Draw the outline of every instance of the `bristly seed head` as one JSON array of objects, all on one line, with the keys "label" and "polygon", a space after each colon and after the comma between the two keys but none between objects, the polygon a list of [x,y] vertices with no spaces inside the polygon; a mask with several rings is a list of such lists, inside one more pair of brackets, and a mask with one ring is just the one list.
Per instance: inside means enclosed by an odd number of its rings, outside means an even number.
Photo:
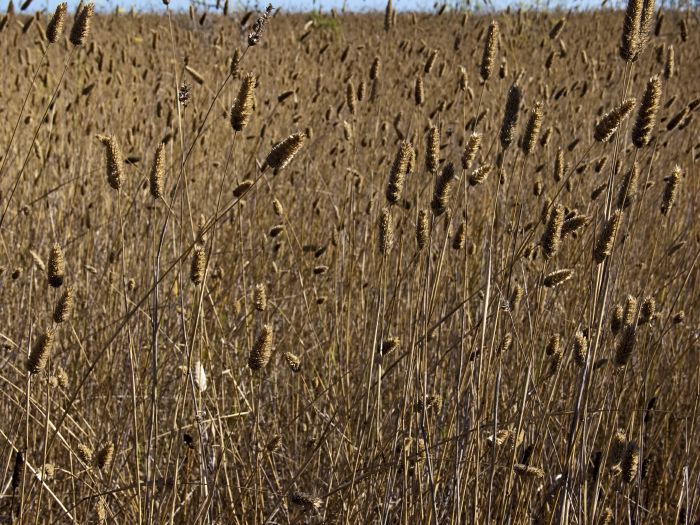
[{"label": "bristly seed head", "polygon": [[256,85],[256,79],[255,75],[251,73],[246,75],[242,80],[238,94],[230,110],[230,122],[233,130],[238,132],[242,131],[249,122],[253,111],[254,101],[254,89]]},{"label": "bristly seed head", "polygon": [[35,375],[41,373],[45,368],[48,362],[49,357],[54,341],[55,333],[53,329],[49,329],[41,335],[34,344],[27,360],[27,369],[31,375]]},{"label": "bristly seed head", "polygon": [[649,80],[642,98],[635,123],[632,132],[632,141],[637,148],[641,148],[647,145],[650,140],[661,98],[662,92],[661,81],[657,75]]},{"label": "bristly seed head", "polygon": [[441,174],[437,177],[431,203],[431,208],[435,217],[442,215],[446,211],[450,196],[452,184],[455,178],[455,172],[453,162],[447,162],[444,166]]},{"label": "bristly seed head", "polygon": [[499,137],[502,149],[506,150],[513,142],[519,117],[520,107],[522,100],[522,90],[515,82],[510,88],[508,94],[502,123]]},{"label": "bristly seed head", "polygon": [[65,276],[65,260],[63,252],[59,244],[55,243],[52,247],[48,261],[47,276],[49,285],[54,288],[59,288],[63,283]]},{"label": "bristly seed head", "polygon": [[481,144],[481,135],[478,133],[472,133],[469,138],[467,143],[465,146],[463,154],[461,158],[461,162],[463,170],[468,170],[476,156]]},{"label": "bristly seed head", "polygon": [[436,126],[432,126],[428,133],[426,144],[426,169],[429,173],[433,174],[437,172],[439,159],[440,137],[438,128]]},{"label": "bristly seed head", "polygon": [[67,2],[62,2],[57,5],[54,13],[50,21],[47,26],[46,35],[49,44],[54,44],[62,34],[64,30],[66,12],[67,12]]},{"label": "bristly seed head", "polygon": [[123,158],[121,150],[115,138],[114,137],[100,136],[98,138],[105,147],[107,177],[109,185],[115,190],[119,190],[121,186],[121,180],[123,176]]},{"label": "bristly seed head", "polygon": [[84,44],[89,34],[90,28],[90,22],[94,12],[94,5],[92,2],[83,6],[76,15],[70,34],[70,42],[75,46],[79,46]]},{"label": "bristly seed head", "polygon": [[161,198],[163,193],[163,184],[165,169],[165,144],[161,142],[158,144],[151,169],[149,179],[150,190],[151,196],[155,199]]},{"label": "bristly seed head", "polygon": [[562,229],[564,221],[564,208],[560,205],[556,205],[550,212],[547,225],[541,239],[545,260],[548,260],[555,256],[558,252],[561,244]]},{"label": "bristly seed head", "polygon": [[613,248],[621,217],[621,212],[619,209],[614,211],[604,226],[602,231],[596,242],[593,254],[594,261],[598,264],[601,264],[611,253]]},{"label": "bristly seed head", "polygon": [[72,312],[73,306],[73,289],[69,285],[64,291],[55,306],[53,314],[53,319],[55,323],[59,324],[66,321]]},{"label": "bristly seed head", "polygon": [[681,172],[680,166],[676,165],[673,170],[670,176],[666,178],[666,184],[664,190],[661,208],[662,215],[668,215],[676,199],[677,189],[680,182]]},{"label": "bristly seed head", "polygon": [[286,167],[303,146],[306,140],[306,135],[303,133],[295,133],[275,145],[266,158],[266,164],[276,170],[280,170]]},{"label": "bristly seed head", "polygon": [[489,26],[484,47],[480,69],[481,78],[486,82],[491,76],[496,54],[498,49],[499,29],[498,23],[496,21],[492,21]]},{"label": "bristly seed head", "polygon": [[541,102],[536,102],[532,110],[527,123],[522,141],[522,149],[526,156],[531,154],[533,150],[542,125],[543,110]]},{"label": "bristly seed head", "polygon": [[418,251],[423,250],[427,244],[429,235],[429,223],[428,212],[425,210],[419,210],[416,223],[416,240]]},{"label": "bristly seed head", "polygon": [[256,371],[262,369],[268,364],[272,354],[272,345],[273,335],[271,325],[264,325],[253,346],[248,361],[248,366],[252,371]]},{"label": "bristly seed head", "polygon": [[601,117],[595,126],[594,135],[594,139],[599,142],[608,142],[616,132],[622,122],[631,112],[636,104],[636,98],[629,98]]},{"label": "bristly seed head", "polygon": [[382,256],[387,256],[391,250],[394,240],[394,231],[393,220],[390,208],[384,208],[381,213],[379,224],[379,232],[378,236],[380,252]]}]

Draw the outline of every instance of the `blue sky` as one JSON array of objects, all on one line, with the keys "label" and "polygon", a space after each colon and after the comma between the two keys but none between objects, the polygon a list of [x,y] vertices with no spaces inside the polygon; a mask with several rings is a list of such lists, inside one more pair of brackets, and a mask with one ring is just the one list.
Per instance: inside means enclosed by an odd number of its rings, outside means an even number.
[{"label": "blue sky", "polygon": [[[301,11],[308,11],[321,8],[326,11],[332,8],[341,9],[344,5],[348,10],[357,11],[383,10],[386,4],[386,0],[272,0],[274,7],[280,7],[285,10]],[[509,5],[517,6],[521,4],[532,5],[537,1],[566,9],[600,5],[596,0],[491,0],[492,5],[499,10]],[[135,8],[141,10],[153,11],[162,9],[163,5],[161,0],[93,0],[98,8],[104,10],[112,10],[118,5],[125,9]],[[428,11],[434,9],[436,0],[392,0],[396,10],[413,10]],[[230,5],[242,9],[259,7],[263,8],[266,4],[265,0],[229,0]],[[34,0],[29,10],[40,9],[52,11],[60,0]],[[171,0],[171,8],[186,10],[190,4],[189,0]],[[197,3],[215,4],[217,0],[198,0]],[[470,0],[472,5],[484,5],[484,0]],[[75,7],[79,0],[67,0],[71,9]],[[447,0],[449,5],[457,5],[461,0]],[[24,0],[14,0],[16,8]],[[0,5],[4,4],[6,0],[0,0]],[[438,0],[441,5],[445,0]]]}]

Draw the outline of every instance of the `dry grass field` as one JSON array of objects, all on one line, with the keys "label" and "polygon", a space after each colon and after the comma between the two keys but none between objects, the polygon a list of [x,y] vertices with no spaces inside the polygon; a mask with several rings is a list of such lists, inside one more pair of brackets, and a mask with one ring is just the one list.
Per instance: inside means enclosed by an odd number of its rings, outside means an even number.
[{"label": "dry grass field", "polygon": [[277,13],[93,14],[88,4],[75,13],[25,15],[18,8],[0,18],[0,422],[0,523],[227,523],[450,523],[691,524],[700,523],[700,355],[698,321],[700,52],[697,12],[661,10],[651,1],[632,0],[626,11],[545,12],[301,15]]}]

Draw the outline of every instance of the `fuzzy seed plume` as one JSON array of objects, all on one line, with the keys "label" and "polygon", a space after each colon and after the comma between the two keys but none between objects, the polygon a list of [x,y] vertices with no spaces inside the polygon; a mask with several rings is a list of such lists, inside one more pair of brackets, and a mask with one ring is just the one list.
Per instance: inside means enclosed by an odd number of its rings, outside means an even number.
[{"label": "fuzzy seed plume", "polygon": [[46,36],[49,44],[55,44],[60,36],[63,34],[67,9],[67,2],[60,2],[57,6],[52,17],[47,26],[46,31]]},{"label": "fuzzy seed plume", "polygon": [[263,368],[268,364],[272,354],[272,346],[273,336],[272,327],[269,325],[263,325],[261,331],[258,335],[252,348],[249,356],[248,363],[249,368],[254,372]]},{"label": "fuzzy seed plume", "polygon": [[466,239],[466,225],[465,221],[462,221],[459,226],[453,238],[452,245],[453,250],[460,250],[464,248]]},{"label": "fuzzy seed plume", "polygon": [[595,126],[594,135],[594,139],[599,142],[608,142],[613,136],[619,127],[621,123],[631,112],[636,104],[636,98],[627,99],[610,111],[602,116]]},{"label": "fuzzy seed plume", "polygon": [[429,221],[428,212],[425,210],[419,210],[416,223],[416,239],[417,247],[419,251],[423,250],[427,244],[429,235]]},{"label": "fuzzy seed plume", "polygon": [[65,276],[65,258],[62,250],[59,244],[55,243],[52,247],[48,260],[47,275],[49,285],[54,288],[58,288],[63,284]]},{"label": "fuzzy seed plume", "polygon": [[634,326],[637,315],[638,305],[637,299],[633,295],[628,295],[625,300],[625,303],[623,317],[623,326]]},{"label": "fuzzy seed plume", "polygon": [[617,335],[620,331],[624,325],[624,311],[622,305],[616,305],[613,309],[610,322],[613,335]]},{"label": "fuzzy seed plume", "polygon": [[108,183],[113,189],[118,190],[121,188],[121,181],[123,177],[123,157],[121,149],[115,138],[110,136],[100,136],[98,138],[105,148],[106,162],[106,168]]},{"label": "fuzzy seed plume", "polygon": [[31,375],[35,375],[41,373],[46,367],[52,347],[54,343],[55,333],[53,329],[49,329],[40,335],[34,344],[27,360],[27,369]]},{"label": "fuzzy seed plume", "polygon": [[83,45],[87,39],[90,31],[90,25],[94,10],[94,3],[88,3],[81,8],[77,13],[70,33],[70,42],[75,46]]},{"label": "fuzzy seed plume", "polygon": [[533,150],[542,125],[543,111],[542,103],[537,101],[532,109],[527,123],[522,141],[522,150],[526,156],[531,154]]},{"label": "fuzzy seed plume", "polygon": [[403,141],[400,145],[390,170],[389,179],[385,193],[387,201],[392,205],[397,203],[401,197],[405,181],[405,177],[410,173],[410,159],[415,156],[412,145],[408,141]]},{"label": "fuzzy seed plume", "polygon": [[256,310],[262,312],[266,311],[267,307],[267,295],[265,286],[261,282],[255,286],[254,291],[253,300],[254,306]]},{"label": "fuzzy seed plume", "polygon": [[93,461],[94,457],[94,453],[92,449],[88,446],[80,442],[77,447],[77,454],[81,461],[87,465],[91,465]]},{"label": "fuzzy seed plume", "polygon": [[626,445],[621,462],[622,478],[625,483],[629,484],[633,483],[637,476],[639,461],[639,455],[638,448],[635,442],[631,441]]},{"label": "fuzzy seed plume", "polygon": [[53,321],[58,324],[65,322],[69,318],[73,308],[73,288],[68,285],[54,307],[53,317]]},{"label": "fuzzy seed plume", "polygon": [[394,234],[393,220],[390,208],[384,208],[381,213],[379,221],[379,231],[378,236],[380,253],[384,256],[388,255],[393,245],[394,239],[393,240]]},{"label": "fuzzy seed plume", "polygon": [[252,115],[254,104],[254,91],[256,83],[256,79],[255,75],[251,73],[243,77],[237,96],[230,110],[230,121],[232,129],[237,132],[242,131],[249,122]]},{"label": "fuzzy seed plume", "polygon": [[190,272],[190,281],[196,286],[200,285],[203,281],[206,264],[206,254],[204,248],[201,246],[196,246],[193,251]]},{"label": "fuzzy seed plume", "polygon": [[636,342],[636,327],[633,325],[627,325],[620,332],[615,347],[614,363],[616,367],[621,368],[628,364],[634,350]]},{"label": "fuzzy seed plume", "polygon": [[640,36],[641,14],[643,6],[643,0],[628,0],[624,21],[621,41],[619,49],[620,57],[627,62],[631,62],[635,60],[639,51],[640,41]]},{"label": "fuzzy seed plume", "polygon": [[543,284],[546,288],[555,288],[572,278],[574,272],[569,269],[560,269],[562,270],[557,270],[550,273],[544,277]]},{"label": "fuzzy seed plume", "polygon": [[553,177],[555,182],[560,182],[564,178],[566,170],[566,162],[565,162],[563,150],[559,148],[556,155],[554,164]]},{"label": "fuzzy seed plume", "polygon": [[481,143],[481,135],[478,133],[472,133],[469,138],[465,146],[461,159],[462,168],[465,170],[469,169],[477,154],[479,150]]},{"label": "fuzzy seed plume", "polygon": [[285,352],[284,357],[285,361],[292,372],[297,373],[301,370],[301,362],[299,357],[294,354],[290,352]]},{"label": "fuzzy seed plume", "polygon": [[440,136],[438,128],[436,126],[432,126],[428,132],[426,142],[426,170],[432,174],[437,173],[438,168],[440,141]]},{"label": "fuzzy seed plume", "polygon": [[562,227],[561,233],[562,239],[566,238],[567,236],[576,232],[581,228],[585,226],[589,223],[589,218],[584,215],[574,215],[564,220]]},{"label": "fuzzy seed plume", "polygon": [[274,146],[266,158],[266,164],[276,170],[280,170],[286,167],[300,150],[306,141],[306,135],[303,133],[295,133],[286,138]]},{"label": "fuzzy seed plume", "polygon": [[111,464],[113,460],[114,456],[115,447],[112,442],[109,442],[99,450],[95,456],[95,463],[98,469],[102,470],[108,468]]},{"label": "fuzzy seed plume", "polygon": [[619,209],[614,211],[610,217],[606,222],[596,242],[593,254],[594,261],[598,264],[601,264],[612,252],[621,218],[621,212]]},{"label": "fuzzy seed plume", "polygon": [[564,208],[560,205],[556,205],[550,212],[546,228],[541,239],[541,243],[545,260],[548,260],[554,257],[558,252],[561,244],[562,230],[564,219]]},{"label": "fuzzy seed plume", "polygon": [[649,80],[642,98],[635,122],[632,131],[632,139],[633,143],[637,148],[641,148],[647,145],[650,140],[652,131],[654,127],[662,93],[661,81],[657,75]]},{"label": "fuzzy seed plume", "polygon": [[661,212],[665,217],[669,214],[675,202],[677,191],[681,177],[681,168],[676,164],[670,176],[666,178],[666,184],[664,189],[661,207]]},{"label": "fuzzy seed plume", "polygon": [[414,101],[417,106],[422,106],[424,102],[425,98],[424,89],[424,82],[422,76],[417,76],[415,80],[414,89]]},{"label": "fuzzy seed plume", "polygon": [[346,103],[349,111],[353,116],[356,112],[357,100],[357,94],[354,85],[352,81],[348,81],[346,85]]},{"label": "fuzzy seed plume", "polygon": [[444,166],[441,173],[436,180],[433,195],[431,202],[431,208],[435,216],[439,216],[446,212],[449,201],[452,187],[455,178],[455,173],[454,166],[451,162],[447,162]]},{"label": "fuzzy seed plume", "polygon": [[150,195],[155,199],[161,198],[163,193],[163,184],[165,169],[165,144],[161,142],[157,146],[149,176]]},{"label": "fuzzy seed plume", "polygon": [[651,322],[655,319],[656,315],[656,302],[654,298],[648,295],[644,300],[642,304],[640,309],[640,313],[638,323],[640,326]]},{"label": "fuzzy seed plume", "polygon": [[668,48],[666,52],[666,60],[664,66],[664,70],[663,74],[665,79],[667,80],[671,79],[674,75],[675,69],[675,53],[674,48],[671,44]]},{"label": "fuzzy seed plume", "polygon": [[488,81],[492,74],[496,55],[498,50],[499,28],[497,21],[492,21],[488,27],[480,68],[480,74],[483,81]]},{"label": "fuzzy seed plume", "polygon": [[642,52],[649,40],[652,27],[652,23],[655,9],[655,0],[643,0],[643,4],[640,16],[639,45],[638,54]]},{"label": "fuzzy seed plume", "polygon": [[533,466],[522,464],[515,464],[513,467],[514,472],[519,476],[525,478],[536,479],[540,479],[544,477],[544,472],[541,468]]},{"label": "fuzzy seed plume", "polygon": [[512,312],[516,312],[524,296],[524,289],[520,284],[516,284],[514,287],[509,299],[509,310]]},{"label": "fuzzy seed plume", "polygon": [[293,491],[288,498],[291,505],[297,507],[304,512],[316,512],[320,510],[322,503],[321,499],[313,495],[298,491]]},{"label": "fuzzy seed plume", "polygon": [[481,166],[475,170],[469,177],[468,181],[470,186],[474,186],[482,184],[487,178],[493,169],[493,165],[487,164]]},{"label": "fuzzy seed plume", "polygon": [[619,189],[616,204],[618,209],[623,210],[631,205],[635,200],[637,193],[638,187],[639,171],[637,163],[634,163],[625,175]]},{"label": "fuzzy seed plume", "polygon": [[577,366],[582,367],[585,365],[588,349],[588,342],[586,337],[583,332],[577,331],[574,336],[573,347],[573,357],[575,362]]},{"label": "fuzzy seed plume", "polygon": [[522,90],[517,84],[513,84],[510,88],[507,97],[504,115],[499,136],[501,146],[504,151],[513,143],[519,117],[520,107],[522,100]]},{"label": "fuzzy seed plume", "polygon": [[239,183],[233,191],[233,195],[235,198],[239,198],[243,196],[253,185],[255,181],[247,179]]}]

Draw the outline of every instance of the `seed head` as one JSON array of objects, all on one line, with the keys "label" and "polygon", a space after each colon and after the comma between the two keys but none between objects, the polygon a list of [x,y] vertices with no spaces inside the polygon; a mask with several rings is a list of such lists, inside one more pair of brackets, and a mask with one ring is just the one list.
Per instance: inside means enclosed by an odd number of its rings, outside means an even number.
[{"label": "seed head", "polygon": [[615,133],[624,119],[630,114],[636,103],[636,98],[629,98],[607,113],[602,116],[595,126],[594,139],[599,142],[608,142]]},{"label": "seed head", "polygon": [[268,363],[272,354],[272,345],[273,335],[271,325],[264,325],[253,346],[248,361],[248,366],[253,371],[259,370],[265,367]]},{"label": "seed head", "polygon": [[465,247],[466,233],[466,225],[465,221],[462,221],[459,226],[453,238],[452,247],[455,250],[461,250]]},{"label": "seed head", "polygon": [[76,15],[70,34],[70,42],[75,46],[79,46],[84,44],[89,34],[90,28],[90,22],[94,12],[94,3],[88,3],[81,8]]},{"label": "seed head", "polygon": [[100,136],[98,138],[105,147],[107,177],[109,185],[115,190],[119,190],[121,186],[121,181],[123,174],[123,158],[121,150],[115,138],[114,137]]},{"label": "seed head", "polygon": [[481,144],[481,135],[477,133],[472,133],[468,140],[461,158],[461,162],[463,170],[468,170],[476,156]]},{"label": "seed head", "polygon": [[663,215],[668,215],[676,199],[677,188],[680,182],[681,171],[680,167],[676,165],[673,170],[672,174],[666,178],[666,184],[664,189],[663,198],[661,206],[661,211]]},{"label": "seed head", "polygon": [[474,171],[470,176],[468,180],[470,186],[475,186],[481,184],[485,181],[492,170],[493,166],[489,164],[481,166]]},{"label": "seed head", "polygon": [[78,458],[79,457],[81,461],[87,465],[91,465],[94,458],[94,454],[92,449],[86,445],[80,443],[77,447]]},{"label": "seed head", "polygon": [[301,369],[301,363],[299,357],[294,354],[290,352],[286,352],[284,355],[285,360],[290,369],[295,373],[299,372]]},{"label": "seed head", "polygon": [[306,135],[303,133],[295,133],[275,145],[266,158],[266,164],[276,170],[280,170],[286,167],[303,146],[306,140]]},{"label": "seed head", "polygon": [[252,114],[254,103],[254,90],[256,83],[255,75],[249,74],[242,79],[238,94],[231,108],[230,115],[230,120],[233,130],[239,132],[243,130],[250,120]]},{"label": "seed head", "polygon": [[416,225],[416,239],[417,247],[419,251],[423,250],[427,244],[429,235],[429,223],[428,214],[426,210],[419,210]]},{"label": "seed head", "polygon": [[54,341],[55,334],[53,329],[49,329],[38,338],[32,348],[27,361],[27,368],[30,373],[34,375],[41,373],[45,369]]},{"label": "seed head", "polygon": [[299,491],[294,491],[289,495],[289,500],[291,504],[297,507],[304,512],[316,512],[320,510],[322,503],[321,499],[315,496]]},{"label": "seed head", "polygon": [[439,157],[440,137],[438,128],[436,126],[432,126],[428,132],[426,148],[426,170],[432,174],[437,173]]},{"label": "seed head", "polygon": [[481,62],[480,71],[481,78],[486,82],[491,76],[496,54],[498,49],[499,29],[498,23],[496,21],[492,21],[489,26],[487,33]]},{"label": "seed head", "polygon": [[63,252],[60,246],[56,242],[53,246],[49,255],[47,272],[48,282],[51,287],[58,288],[62,285],[65,277],[65,260]]},{"label": "seed head", "polygon": [[526,156],[531,154],[541,129],[543,111],[541,102],[536,102],[532,110],[525,128],[525,133],[522,140],[522,149]]},{"label": "seed head", "polygon": [[522,101],[522,90],[517,84],[513,84],[510,89],[507,98],[505,110],[500,133],[500,142],[503,150],[507,149],[513,141],[519,117],[520,106]]},{"label": "seed head", "polygon": [[200,246],[196,246],[193,251],[192,262],[191,260],[190,278],[191,282],[196,286],[200,285],[203,281],[206,264],[206,254],[204,248]]},{"label": "seed head", "polygon": [[525,478],[538,479],[542,479],[544,476],[544,472],[541,468],[533,466],[522,464],[515,464],[513,467],[514,472],[519,476]]},{"label": "seed head", "polygon": [[619,188],[617,199],[617,208],[623,210],[631,205],[634,201],[637,195],[639,172],[637,164],[635,162],[626,174]]},{"label": "seed head", "polygon": [[654,126],[662,92],[661,82],[657,75],[648,81],[638,112],[637,117],[632,132],[632,141],[637,148],[641,148],[648,144],[650,140],[652,131]]},{"label": "seed head", "polygon": [[562,284],[568,280],[572,277],[574,272],[569,269],[561,269],[550,273],[544,277],[543,283],[545,287],[550,288],[554,288]]},{"label": "seed head", "polygon": [[455,173],[454,166],[451,162],[447,162],[444,166],[441,174],[437,177],[431,203],[431,208],[435,216],[440,216],[446,211],[450,196],[452,185],[455,178]]},{"label": "seed head", "polygon": [[628,325],[623,328],[618,337],[615,350],[614,363],[616,367],[620,368],[625,366],[629,361],[634,349],[636,342],[636,327],[633,325]]},{"label": "seed head", "polygon": [[573,348],[573,353],[574,361],[579,367],[583,367],[585,365],[588,348],[588,342],[586,337],[583,332],[577,331],[574,337]]},{"label": "seed head", "polygon": [[72,312],[73,306],[73,289],[69,285],[64,291],[55,306],[53,314],[53,319],[55,323],[59,324],[66,321]]},{"label": "seed head", "polygon": [[424,101],[424,84],[422,76],[417,76],[415,81],[414,88],[414,101],[417,107],[423,105]]},{"label": "seed head", "polygon": [[674,48],[672,45],[668,47],[666,54],[666,59],[664,67],[664,77],[667,81],[673,77],[675,70],[675,55]]},{"label": "seed head", "polygon": [[564,221],[564,211],[563,206],[557,205],[551,210],[545,230],[541,239],[545,260],[549,260],[558,253],[561,243],[562,229]]},{"label": "seed head", "polygon": [[267,297],[266,290],[264,284],[260,283],[255,286],[254,293],[254,305],[256,310],[262,312],[266,311],[267,307]]},{"label": "seed head", "polygon": [[412,145],[408,141],[403,141],[400,146],[393,163],[390,171],[389,178],[385,194],[389,204],[395,204],[400,200],[404,185],[406,176],[410,173],[410,161],[415,155]]},{"label": "seed head", "polygon": [[638,325],[643,325],[649,323],[655,319],[656,315],[656,302],[654,298],[648,295],[644,300],[641,307],[639,316]]},{"label": "seed head", "polygon": [[163,189],[163,183],[165,168],[165,144],[161,142],[157,145],[155,156],[151,167],[149,179],[151,196],[155,199],[158,199],[162,197]]},{"label": "seed head", "polygon": [[63,2],[58,4],[50,21],[47,26],[46,35],[49,44],[53,44],[57,42],[58,38],[63,34],[67,9],[67,2]]},{"label": "seed head", "polygon": [[346,85],[346,103],[351,114],[355,114],[356,110],[357,100],[357,96],[356,91],[354,85],[351,80]]},{"label": "seed head", "polygon": [[388,255],[393,245],[394,237],[394,232],[393,219],[389,208],[384,208],[381,213],[379,224],[379,234],[378,236],[380,253],[384,256]]},{"label": "seed head", "polygon": [[16,449],[12,476],[11,481],[11,488],[15,491],[18,489],[22,481],[24,470],[25,463],[24,456],[22,452]]},{"label": "seed head", "polygon": [[109,467],[113,461],[114,453],[115,448],[113,442],[108,442],[103,448],[99,450],[95,457],[95,463],[98,468],[102,470]]},{"label": "seed head", "polygon": [[643,0],[628,0],[627,8],[625,15],[621,41],[619,51],[621,58],[629,63],[637,59],[640,43],[640,36],[641,14],[643,4]]},{"label": "seed head", "polygon": [[597,264],[601,264],[611,253],[614,245],[615,240],[621,217],[621,210],[615,210],[606,223],[601,233],[596,242],[593,254],[593,258]]},{"label": "seed head", "polygon": [[633,483],[637,475],[639,460],[639,455],[638,448],[635,442],[630,442],[626,445],[621,462],[622,477],[625,482],[629,484]]}]

